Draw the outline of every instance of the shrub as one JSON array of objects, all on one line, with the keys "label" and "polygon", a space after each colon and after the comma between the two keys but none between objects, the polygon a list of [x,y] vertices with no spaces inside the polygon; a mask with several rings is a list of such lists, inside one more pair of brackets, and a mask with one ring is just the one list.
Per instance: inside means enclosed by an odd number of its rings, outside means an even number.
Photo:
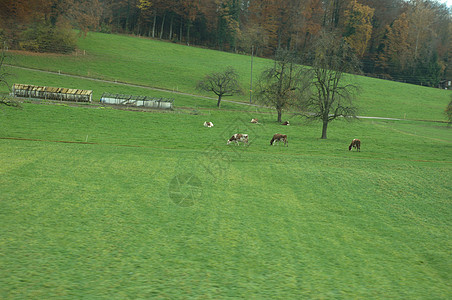
[{"label": "shrub", "polygon": [[452,122],[452,97],[451,95],[451,100],[445,110],[445,114],[448,120],[449,124],[451,124]]},{"label": "shrub", "polygon": [[41,23],[35,23],[30,25],[21,35],[21,40],[19,43],[20,49],[36,52],[70,53],[76,49],[76,35],[67,24],[58,24],[53,26],[48,22],[43,22]]},{"label": "shrub", "polygon": [[103,21],[100,25],[100,27],[99,32],[104,33],[111,34],[112,30],[110,25],[104,22]]}]

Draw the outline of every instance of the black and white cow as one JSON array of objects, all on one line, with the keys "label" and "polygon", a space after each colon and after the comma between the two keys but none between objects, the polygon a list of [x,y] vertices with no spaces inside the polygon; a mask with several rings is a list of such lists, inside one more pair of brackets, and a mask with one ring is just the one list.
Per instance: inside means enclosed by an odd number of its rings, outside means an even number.
[{"label": "black and white cow", "polygon": [[241,134],[237,133],[232,136],[232,137],[228,139],[227,144],[228,146],[231,142],[235,142],[237,146],[240,143],[238,142],[243,142],[245,146],[246,145],[248,144],[248,134]]},{"label": "black and white cow", "polygon": [[212,122],[206,122],[208,121],[204,122],[204,126],[206,127],[210,127],[209,128],[214,126]]}]

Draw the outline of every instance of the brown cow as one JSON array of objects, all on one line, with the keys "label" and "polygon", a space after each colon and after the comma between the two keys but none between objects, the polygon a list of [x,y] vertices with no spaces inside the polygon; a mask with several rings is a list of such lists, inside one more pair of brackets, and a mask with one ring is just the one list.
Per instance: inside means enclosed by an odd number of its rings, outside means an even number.
[{"label": "brown cow", "polygon": [[275,134],[271,140],[270,143],[270,145],[274,145],[275,142],[281,142],[281,141],[285,143],[283,144],[288,146],[287,135],[281,134]]},{"label": "brown cow", "polygon": [[357,149],[357,151],[360,151],[360,145],[361,143],[359,139],[353,139],[350,145],[349,146],[349,152],[352,148],[352,147]]}]

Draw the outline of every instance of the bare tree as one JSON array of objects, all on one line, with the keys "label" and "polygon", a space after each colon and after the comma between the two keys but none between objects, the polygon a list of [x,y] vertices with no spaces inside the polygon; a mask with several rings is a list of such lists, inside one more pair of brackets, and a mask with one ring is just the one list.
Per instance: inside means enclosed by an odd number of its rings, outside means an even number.
[{"label": "bare tree", "polygon": [[451,123],[452,125],[452,94],[451,96],[451,100],[446,108],[444,112],[448,120],[450,126]]},{"label": "bare tree", "polygon": [[3,84],[7,86],[8,86],[6,79],[8,75],[8,74],[5,69],[4,65],[5,57],[6,57],[5,50],[5,43],[3,43],[0,55],[0,84],[3,85]]},{"label": "bare tree", "polygon": [[301,101],[304,109],[308,113],[308,117],[321,120],[323,124],[322,129],[322,139],[326,139],[328,124],[332,121],[339,117],[356,117],[356,108],[353,103],[353,101],[359,89],[357,85],[353,83],[353,76],[348,74],[354,74],[360,71],[360,64],[358,59],[349,45],[341,38],[336,38],[332,32],[326,33],[325,31],[314,44],[309,56],[312,66],[309,71],[310,95]]},{"label": "bare tree", "polygon": [[[4,63],[6,57],[5,50],[5,45],[3,45],[0,56],[0,85],[5,85],[8,89],[9,91],[9,85],[7,81],[7,77],[11,75],[6,71]],[[19,107],[19,103],[11,99],[7,96],[2,95],[1,97],[0,95],[0,105],[4,105],[11,106]]]},{"label": "bare tree", "polygon": [[273,65],[263,71],[260,76],[257,86],[256,97],[257,95],[257,101],[265,105],[275,108],[278,114],[277,119],[278,123],[282,121],[282,111],[296,105],[299,101],[304,85],[302,81],[306,77],[301,75],[306,71],[300,65],[296,63],[296,57],[294,52],[287,50],[279,49],[276,54]]},{"label": "bare tree", "polygon": [[197,83],[197,89],[203,91],[212,92],[218,96],[217,106],[220,107],[222,97],[227,96],[232,96],[235,94],[242,94],[243,92],[238,81],[239,76],[235,69],[230,66],[221,72],[214,72],[207,75],[202,80]]}]

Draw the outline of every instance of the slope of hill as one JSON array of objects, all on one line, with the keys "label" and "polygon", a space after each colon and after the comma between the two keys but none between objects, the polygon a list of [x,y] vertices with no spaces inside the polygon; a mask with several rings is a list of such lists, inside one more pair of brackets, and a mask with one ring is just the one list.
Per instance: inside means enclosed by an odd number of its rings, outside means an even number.
[{"label": "slope of hill", "polygon": [[[321,123],[309,123],[297,116],[287,115],[292,126],[281,126],[267,110],[226,102],[221,110],[215,108],[215,100],[81,78],[10,68],[15,73],[14,82],[93,89],[97,100],[103,92],[174,96],[177,105],[191,107],[167,112],[124,111],[99,106],[25,101],[20,109],[0,106],[0,274],[0,299],[94,298],[98,299],[201,298],[289,299],[334,298],[449,299],[451,276],[452,145],[451,127],[439,122],[368,120],[349,122],[340,119],[330,126],[328,140],[319,139]],[[205,73],[231,63],[240,70],[245,86],[249,57],[121,36],[92,34],[78,42],[87,55],[56,56],[13,53],[14,64],[142,85],[193,92],[194,83]],[[442,112],[448,100],[449,92],[366,78],[357,78],[362,82],[361,113],[377,116],[443,120]],[[226,140],[236,132],[249,133],[250,146],[226,146]],[[274,133],[288,134],[289,146],[270,146],[269,141]],[[361,152],[347,150],[351,139],[358,137],[362,142]],[[256,59],[256,71],[270,61]],[[202,127],[203,121],[213,121],[214,128]],[[258,117],[261,124],[250,124],[251,117]],[[246,102],[246,96],[234,99]]]},{"label": "slope of hill", "polygon": [[[339,121],[332,127],[329,140],[318,140],[319,128],[317,123],[305,124],[296,119],[290,127],[275,124],[272,115],[260,114],[262,125],[248,123],[253,113],[218,111],[153,113],[124,111],[92,106],[45,105],[24,103],[22,109],[4,108],[0,111],[0,192],[0,299],[97,298],[272,298],[289,299],[312,298],[424,298],[447,299],[451,292],[451,221],[452,140],[446,124],[365,120],[351,123]],[[226,145],[226,139],[235,132],[250,133],[250,147]],[[289,147],[269,146],[270,137],[278,131],[289,135]],[[347,151],[352,137],[360,137],[363,143],[361,152]],[[214,128],[206,128],[201,125],[206,120],[214,121]]]},{"label": "slope of hill", "polygon": [[[198,93],[195,89],[196,82],[209,72],[220,70],[228,66],[234,66],[241,76],[242,85],[246,90],[250,85],[250,57],[248,56],[203,49],[136,37],[91,33],[87,37],[79,39],[79,51],[72,55],[31,55],[27,53],[11,53],[12,59],[8,62],[15,65],[115,81],[120,81],[152,87],[162,88],[171,91],[179,91],[194,94]],[[450,91],[441,90],[394,82],[357,76],[356,79],[361,87],[361,93],[356,102],[359,107],[359,115],[415,119],[444,120],[443,112],[449,100]],[[50,78],[44,80],[29,78],[37,75],[22,73],[16,80],[33,84],[55,85],[57,80]],[[259,73],[272,61],[254,57],[253,80],[256,83]],[[231,99],[245,102],[249,102],[249,94],[231,97]],[[99,96],[103,91],[96,91]]]}]

